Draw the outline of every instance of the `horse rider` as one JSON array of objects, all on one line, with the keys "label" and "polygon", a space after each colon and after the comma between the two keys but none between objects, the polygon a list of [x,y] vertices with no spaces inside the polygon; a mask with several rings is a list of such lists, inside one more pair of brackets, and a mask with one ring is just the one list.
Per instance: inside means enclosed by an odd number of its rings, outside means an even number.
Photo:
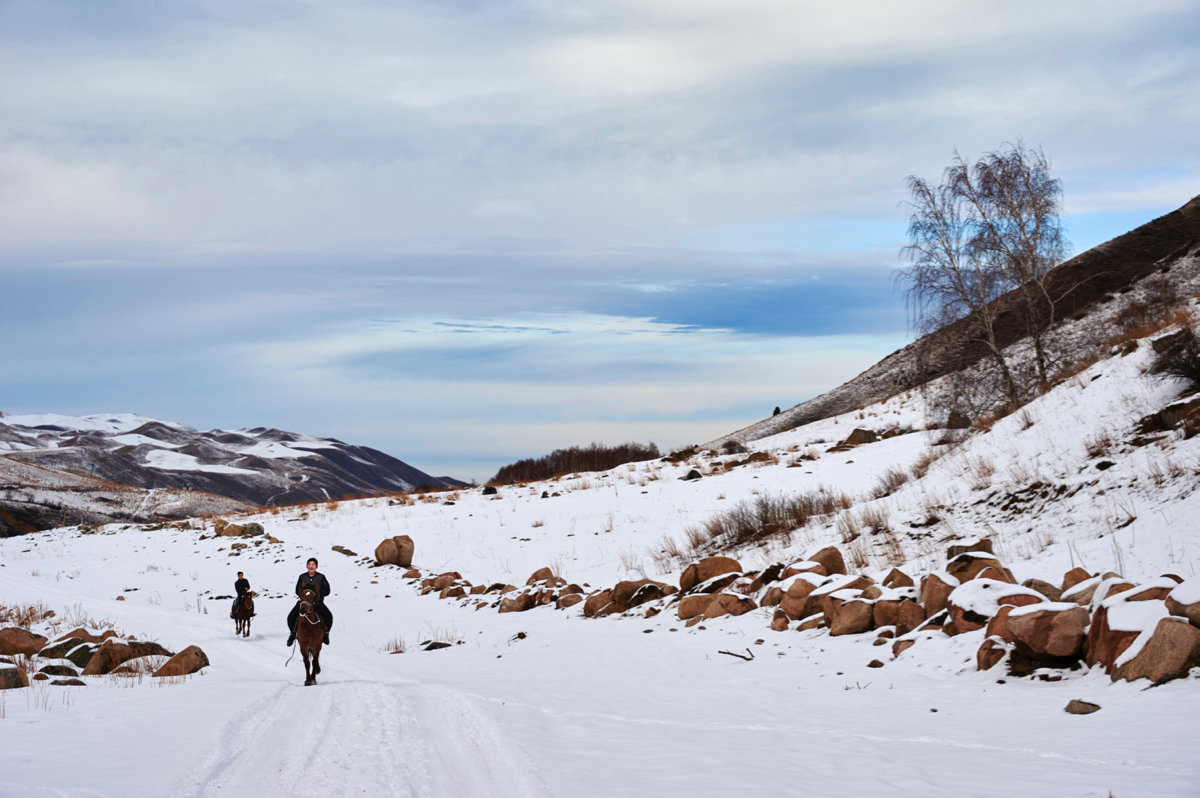
[{"label": "horse rider", "polygon": [[244,601],[252,617],[257,614],[254,611],[252,598],[249,594],[251,590],[250,582],[244,577],[243,571],[237,571],[237,579],[234,584],[236,594],[230,616],[231,618],[235,618],[240,604]]},{"label": "horse rider", "polygon": [[[306,571],[300,575],[296,583],[295,592],[298,597],[307,588],[313,589],[316,596],[316,610],[321,618],[324,628],[323,645],[330,645],[329,632],[332,626],[332,614],[323,599],[331,592],[329,583],[325,576],[317,571],[318,561],[315,557],[310,557],[306,564]],[[295,641],[300,605],[299,599],[289,614],[287,619],[289,634],[286,645],[291,646]]]}]

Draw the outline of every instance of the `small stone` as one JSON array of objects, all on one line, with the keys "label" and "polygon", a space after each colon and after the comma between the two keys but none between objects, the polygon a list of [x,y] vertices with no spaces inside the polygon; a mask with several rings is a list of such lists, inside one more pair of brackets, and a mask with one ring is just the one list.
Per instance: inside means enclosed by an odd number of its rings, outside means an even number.
[{"label": "small stone", "polygon": [[1065,706],[1065,711],[1070,714],[1082,715],[1094,713],[1102,708],[1098,705],[1093,703],[1080,700],[1072,700]]}]

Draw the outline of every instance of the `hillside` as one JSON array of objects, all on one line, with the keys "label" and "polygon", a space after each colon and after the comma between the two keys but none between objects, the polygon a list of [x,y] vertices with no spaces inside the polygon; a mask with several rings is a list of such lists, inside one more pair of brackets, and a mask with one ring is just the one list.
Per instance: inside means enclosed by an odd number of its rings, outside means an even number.
[{"label": "hillside", "polygon": [[[1125,295],[1157,273],[1168,275],[1177,264],[1192,265],[1200,254],[1200,195],[1176,210],[1064,262],[1055,269],[1048,290],[1063,297],[1058,308],[1060,320],[1079,322],[1099,312],[1104,304]],[[773,416],[709,442],[704,447],[717,449],[728,441],[751,441],[880,401],[971,366],[985,354],[981,347],[960,347],[959,324],[926,335],[880,361],[843,385]],[[1015,294],[998,299],[1002,307],[997,319],[998,342],[1005,347],[1016,345],[1025,334],[1025,326]],[[1171,273],[1170,282],[1191,281],[1195,278],[1190,272],[1185,278]],[[1177,293],[1181,298],[1188,295],[1181,285]]]}]

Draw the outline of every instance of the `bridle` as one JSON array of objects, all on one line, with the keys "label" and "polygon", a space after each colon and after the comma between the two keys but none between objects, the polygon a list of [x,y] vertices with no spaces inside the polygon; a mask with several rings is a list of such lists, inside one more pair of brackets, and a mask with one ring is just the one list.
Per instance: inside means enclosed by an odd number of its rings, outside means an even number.
[{"label": "bridle", "polygon": [[[310,589],[306,589],[303,593],[299,604],[300,610],[300,617],[311,625],[321,624],[321,620],[316,610],[315,593]],[[313,598],[306,600],[304,596],[312,593]]]}]

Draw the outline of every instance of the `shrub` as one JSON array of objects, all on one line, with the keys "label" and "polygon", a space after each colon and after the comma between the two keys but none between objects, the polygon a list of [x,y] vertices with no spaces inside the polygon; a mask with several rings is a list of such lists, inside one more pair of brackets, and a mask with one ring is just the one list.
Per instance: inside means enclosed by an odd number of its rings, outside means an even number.
[{"label": "shrub", "polygon": [[547,456],[521,460],[501,468],[487,484],[499,485],[550,479],[567,474],[586,472],[605,471],[626,463],[659,458],[661,454],[654,442],[644,445],[633,443],[611,446],[593,443],[587,447],[574,447],[556,450]]},{"label": "shrub", "polygon": [[1193,389],[1200,389],[1200,342],[1190,326],[1184,326],[1179,332],[1162,341],[1162,345],[1151,366],[1151,372],[1168,379],[1183,379]]}]

